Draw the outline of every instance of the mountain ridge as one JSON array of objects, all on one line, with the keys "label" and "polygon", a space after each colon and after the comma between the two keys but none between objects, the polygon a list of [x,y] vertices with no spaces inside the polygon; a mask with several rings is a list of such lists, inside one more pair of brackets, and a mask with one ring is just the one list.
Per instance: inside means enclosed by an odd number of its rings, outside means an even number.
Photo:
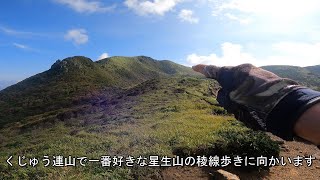
[{"label": "mountain ridge", "polygon": [[16,83],[18,82],[16,81],[12,81],[0,80],[0,91],[10,86],[15,84]]},{"label": "mountain ridge", "polygon": [[316,75],[320,76],[320,65],[316,65],[314,66],[310,66],[304,67],[315,74],[318,74]]},{"label": "mountain ridge", "polygon": [[272,72],[284,78],[289,78],[294,80],[305,86],[319,90],[320,90],[320,65],[315,66],[303,67],[296,66],[280,65],[271,65],[269,66],[262,66],[261,68]]},{"label": "mountain ridge", "polygon": [[[156,60],[150,57],[144,56],[127,57],[117,56],[107,58],[94,62],[89,58],[82,56],[75,56],[59,60],[54,63],[49,70],[43,72],[30,77],[1,91],[0,92],[0,107],[3,111],[0,114],[0,126],[9,123],[20,121],[28,117],[47,112],[58,113],[59,109],[63,109],[91,102],[95,98],[102,96],[103,100],[112,95],[121,93],[130,88],[149,80],[161,77],[172,76],[201,76],[190,68],[175,63],[168,60]],[[304,68],[293,66],[264,66],[263,68],[279,75],[279,76],[293,79],[306,86],[319,90],[320,82],[318,74],[319,66],[313,66]]]},{"label": "mountain ridge", "polygon": [[30,77],[1,91],[0,92],[0,107],[3,111],[0,114],[0,125],[12,122],[17,122],[27,117],[69,107],[90,101],[91,98],[102,93],[106,96],[123,91],[126,89],[151,79],[167,76],[176,75],[198,75],[192,69],[166,60],[162,61],[158,61],[146,56],[128,57],[123,57],[119,56],[107,58],[99,61],[94,62],[89,58],[82,56],[73,56],[62,60],[58,60],[53,64],[49,70],[43,72]]}]

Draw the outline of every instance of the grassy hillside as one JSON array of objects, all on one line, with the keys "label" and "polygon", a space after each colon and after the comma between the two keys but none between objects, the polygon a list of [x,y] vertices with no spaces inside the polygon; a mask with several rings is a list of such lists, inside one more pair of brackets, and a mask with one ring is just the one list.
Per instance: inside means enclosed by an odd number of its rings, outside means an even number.
[{"label": "grassy hillside", "polygon": [[162,76],[175,75],[196,75],[191,69],[168,61],[157,61],[148,57],[141,56],[137,57],[112,57],[96,62],[84,57],[76,57],[68,58],[62,61],[57,61],[49,70],[31,77],[23,81],[0,92],[0,123],[0,127],[8,123],[22,121],[27,117],[33,116],[39,114],[52,112],[53,114],[62,109],[85,103],[91,100],[92,97],[101,94],[106,97],[127,88],[150,79]]},{"label": "grassy hillside", "polygon": [[0,163],[0,178],[5,179],[161,179],[161,171],[165,168],[149,167],[102,167],[99,162],[87,162],[86,167],[51,167],[44,167],[44,162],[40,161],[36,167],[29,166],[22,168],[18,166],[17,156],[21,155],[27,158],[50,156],[60,155],[66,157],[70,155],[78,157],[84,156],[90,159],[99,159],[102,155],[115,156],[146,156],[153,155],[174,157],[175,155],[184,156],[210,155],[268,156],[278,156],[279,152],[278,144],[272,141],[266,134],[250,130],[237,121],[216,103],[216,93],[219,88],[216,82],[200,77],[189,68],[167,61],[157,61],[147,57],[113,57],[96,62],[84,57],[73,57],[55,63],[50,70],[29,78],[22,82],[5,90],[0,93],[0,105],[1,121],[4,126],[0,130],[0,162],[4,162],[12,154],[13,167]]},{"label": "grassy hillside", "polygon": [[318,66],[312,66],[304,67],[307,69],[311,72],[319,76],[320,76],[320,65],[316,65]]},{"label": "grassy hillside", "polygon": [[312,88],[320,90],[320,75],[318,74],[320,71],[317,71],[318,67],[316,66],[304,68],[295,66],[263,66],[262,68],[270,71],[282,77],[289,78],[297,81],[301,84]]},{"label": "grassy hillside", "polygon": [[[11,126],[0,130],[0,153],[0,161],[4,162],[9,155],[24,155],[28,157],[37,157],[61,155],[85,156],[96,159],[103,155],[118,156],[142,156],[155,155],[172,157],[176,155],[184,156],[211,155],[237,155],[244,156],[249,154],[253,156],[277,156],[279,152],[278,145],[271,141],[269,137],[262,133],[250,131],[219,107],[211,91],[217,89],[214,82],[199,78],[191,77],[172,76],[152,79],[127,89],[120,94],[104,100],[96,100],[91,104],[86,106],[85,111],[78,111],[74,109],[64,113],[59,118],[54,118],[47,114],[30,118],[28,122],[23,122],[18,126]],[[114,179],[161,179],[160,173],[163,168],[134,167],[130,168],[101,167],[100,163],[87,163],[87,167],[68,167],[64,168],[50,167],[43,167],[42,161],[37,168],[31,167],[23,168],[17,167],[17,161],[13,169],[4,165],[0,166],[0,176],[8,179],[17,178],[27,178],[38,179],[42,178],[55,179],[105,179],[109,178]],[[39,119],[47,119],[40,122]]]}]

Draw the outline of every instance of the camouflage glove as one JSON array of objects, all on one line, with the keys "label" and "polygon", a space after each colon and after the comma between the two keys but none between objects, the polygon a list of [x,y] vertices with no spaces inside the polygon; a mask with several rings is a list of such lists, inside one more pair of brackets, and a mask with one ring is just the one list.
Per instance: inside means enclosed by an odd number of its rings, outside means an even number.
[{"label": "camouflage glove", "polygon": [[293,90],[301,88],[295,81],[280,77],[270,72],[254,66],[250,64],[244,64],[234,67],[222,67],[201,65],[193,66],[194,70],[203,74],[209,78],[216,79],[222,87],[219,91],[217,97],[218,102],[229,112],[234,114],[237,119],[243,122],[248,126],[254,129],[268,130],[268,121],[267,123],[268,116],[273,109],[279,102],[282,99]]}]

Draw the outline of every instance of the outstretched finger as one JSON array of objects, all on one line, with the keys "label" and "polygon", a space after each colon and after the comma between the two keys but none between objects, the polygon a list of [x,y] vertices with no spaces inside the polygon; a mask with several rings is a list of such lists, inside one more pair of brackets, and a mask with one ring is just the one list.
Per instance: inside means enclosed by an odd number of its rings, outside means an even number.
[{"label": "outstretched finger", "polygon": [[203,74],[206,75],[204,69],[206,65],[202,64],[197,64],[199,65],[192,66],[192,69],[195,71]]},{"label": "outstretched finger", "polygon": [[213,65],[209,65],[197,64],[199,65],[192,66],[192,69],[197,72],[201,73],[207,77],[209,77],[207,78],[217,79],[218,73],[219,73],[220,67],[215,66]]}]

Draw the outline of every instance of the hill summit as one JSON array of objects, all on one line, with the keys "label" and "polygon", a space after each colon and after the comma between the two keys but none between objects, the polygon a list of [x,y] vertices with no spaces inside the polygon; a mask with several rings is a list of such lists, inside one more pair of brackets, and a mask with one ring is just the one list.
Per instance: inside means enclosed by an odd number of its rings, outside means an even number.
[{"label": "hill summit", "polygon": [[103,91],[105,96],[115,93],[154,78],[172,75],[195,75],[192,69],[166,60],[159,61],[146,56],[128,57],[117,56],[108,58],[95,62],[88,58],[83,56],[74,56],[62,60],[58,60],[53,64],[49,70],[33,76],[5,89],[0,92],[0,109],[3,109],[0,113],[0,127],[9,123],[21,121],[27,118],[27,117],[70,107],[95,96]]}]

